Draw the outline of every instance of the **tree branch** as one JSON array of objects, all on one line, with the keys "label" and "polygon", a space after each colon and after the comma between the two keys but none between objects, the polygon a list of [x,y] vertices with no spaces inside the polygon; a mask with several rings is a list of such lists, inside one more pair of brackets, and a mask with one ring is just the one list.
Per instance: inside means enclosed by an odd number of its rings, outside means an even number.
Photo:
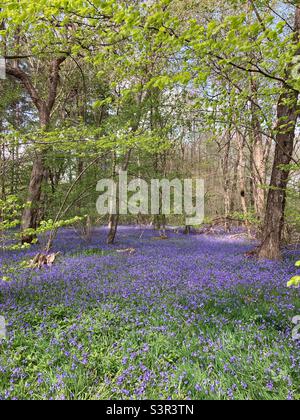
[{"label": "tree branch", "polygon": [[64,61],[66,60],[67,56],[63,56],[51,62],[50,68],[49,87],[49,93],[47,103],[46,103],[49,114],[50,113],[55,103],[56,98],[57,94],[57,90],[59,81],[59,74],[60,68]]},{"label": "tree branch", "polygon": [[18,67],[13,67],[7,64],[6,69],[6,74],[15,78],[21,82],[27,92],[30,96],[33,102],[39,111],[41,111],[43,107],[43,101],[40,97],[38,93],[29,76],[22,70]]}]

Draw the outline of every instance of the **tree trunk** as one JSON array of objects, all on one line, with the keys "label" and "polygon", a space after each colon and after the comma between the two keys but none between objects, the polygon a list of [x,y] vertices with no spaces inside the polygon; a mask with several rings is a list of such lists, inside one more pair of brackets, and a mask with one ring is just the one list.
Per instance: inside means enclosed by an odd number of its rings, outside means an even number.
[{"label": "tree trunk", "polygon": [[[120,211],[119,188],[119,182],[117,182],[116,204],[116,208],[117,214],[112,214],[110,215],[109,224],[109,233],[107,239],[107,244],[111,245],[114,244],[117,232],[120,216]],[[117,159],[116,152],[113,152],[113,166],[112,170],[113,178],[116,178],[117,173],[119,173],[120,167],[118,167],[116,160]],[[131,153],[132,155],[132,149],[129,149],[126,156],[124,165],[123,166],[122,171],[127,171],[130,163]],[[135,132],[138,127],[137,127],[133,129]]]},{"label": "tree trunk", "polygon": [[[41,192],[40,203],[38,215],[37,220],[37,226],[39,226],[42,221],[47,217],[47,206],[48,198],[47,191],[44,187]],[[44,185],[47,185],[49,181],[49,170],[47,169],[45,169],[43,179],[43,181],[42,181]]]},{"label": "tree trunk", "polygon": [[[48,82],[48,96],[46,100],[39,93],[30,76],[19,66],[17,60],[12,66],[8,65],[6,67],[6,74],[13,77],[19,81],[27,92],[36,108],[39,114],[40,129],[45,130],[49,127],[51,112],[55,104],[59,80],[60,69],[67,56],[62,56],[53,60],[52,60],[49,67]],[[44,160],[45,156],[45,152],[37,151],[32,170],[28,193],[28,200],[31,204],[24,210],[22,218],[22,229],[25,231],[22,237],[22,243],[32,243],[36,235],[26,233],[26,229],[36,229],[42,189],[42,185],[45,171]]]},{"label": "tree trunk", "polygon": [[186,225],[184,230],[184,234],[186,235],[190,235],[191,233],[191,226],[190,225]]},{"label": "tree trunk", "polygon": [[231,209],[231,205],[230,182],[230,172],[229,163],[231,143],[230,132],[229,135],[227,135],[225,139],[226,143],[221,163],[222,168],[223,180],[224,199],[225,221],[225,227],[226,231],[229,231],[228,217],[229,217]]},{"label": "tree trunk", "polygon": [[239,157],[238,155],[234,164],[233,175],[232,190],[230,206],[230,212],[233,213],[236,209],[236,194],[238,182],[238,175],[239,161]]},{"label": "tree trunk", "polygon": [[161,228],[161,224],[160,215],[155,215],[154,218],[154,226],[155,230],[160,230]]},{"label": "tree trunk", "polygon": [[[299,91],[289,89],[285,86],[286,91],[280,96],[277,108],[277,116],[278,120],[277,127],[276,144],[274,161],[269,191],[268,195],[267,206],[263,230],[263,241],[259,253],[259,257],[264,259],[277,260],[281,258],[281,242],[284,223],[286,200],[286,190],[290,171],[288,167],[292,159],[294,149],[295,131],[299,113],[298,105]],[[300,33],[300,8],[296,5],[295,20],[295,43],[299,43]],[[286,72],[288,81],[293,69],[293,65],[289,65]],[[300,53],[299,48],[294,57],[299,57]]]},{"label": "tree trunk", "polygon": [[246,187],[245,168],[246,166],[244,150],[245,150],[245,142],[243,137],[241,133],[237,133],[238,149],[239,156],[238,175],[240,190],[240,196],[242,209],[246,222],[246,226],[247,224],[247,220],[248,210],[246,198]]},{"label": "tree trunk", "polygon": [[35,235],[25,233],[27,229],[36,229],[42,188],[42,184],[44,176],[45,171],[43,159],[43,155],[40,153],[38,153],[33,163],[33,167],[29,186],[28,197],[27,201],[31,204],[25,208],[22,218],[22,231],[25,231],[22,237],[22,243],[31,243],[35,237]]},{"label": "tree trunk", "polygon": [[269,191],[268,196],[266,213],[263,231],[263,241],[259,253],[260,258],[275,260],[281,259],[281,242],[286,202],[286,191],[290,170],[285,166],[290,164],[292,158],[294,147],[295,129],[298,116],[297,106],[299,93],[292,91],[281,96],[278,106],[278,127],[282,126],[283,122],[288,124],[283,131],[281,127],[276,137],[276,144],[274,161]]},{"label": "tree trunk", "polygon": [[117,214],[118,215],[111,214],[109,220],[109,231],[107,239],[107,244],[109,245],[113,245],[115,241],[116,236],[119,222],[119,215]]},{"label": "tree trunk", "polygon": [[[0,152],[1,170],[2,173],[1,178],[1,198],[5,200],[6,196],[6,163],[5,152],[6,154],[4,139],[2,140],[1,138],[0,148]],[[0,120],[0,134],[1,136],[2,128],[2,123]]]},{"label": "tree trunk", "polygon": [[255,209],[257,216],[260,221],[264,220],[265,208],[265,191],[264,187],[266,179],[266,171],[264,159],[264,152],[262,136],[260,135],[255,135],[255,138],[253,148],[253,173],[254,177],[253,188],[253,194]]},{"label": "tree trunk", "polygon": [[[30,206],[26,206],[22,216],[22,231],[24,232],[22,236],[22,243],[31,243],[35,240],[36,236],[35,234],[28,234],[25,230],[32,229],[36,230],[37,226],[39,217],[41,202],[43,180],[46,172],[46,168],[44,163],[45,157],[45,152],[37,151],[35,158],[33,162],[33,166],[30,179],[27,202],[30,203]],[[40,125],[42,130],[46,130],[50,122],[50,113],[46,105],[43,105],[40,110]]]},{"label": "tree trunk", "polygon": [[[116,236],[119,223],[120,215],[120,207],[119,190],[120,192],[119,186],[119,182],[117,182],[116,201],[116,214],[110,214],[109,221],[109,232],[107,238],[107,244],[109,245],[113,245],[115,241]],[[120,168],[116,164],[116,155],[114,152],[113,161],[113,178],[116,179],[117,173],[119,173]],[[122,169],[123,171],[127,171],[128,169],[129,164],[131,155],[131,151],[130,149],[125,160],[125,163]]]},{"label": "tree trunk", "polygon": [[265,150],[263,142],[263,138],[260,121],[256,104],[257,100],[258,102],[257,93],[258,89],[256,81],[252,79],[251,88],[253,97],[253,101],[251,107],[252,118],[253,140],[252,156],[253,186],[253,198],[255,210],[258,217],[260,221],[263,221],[265,212],[265,202],[266,200],[264,187],[266,182],[266,173]]}]

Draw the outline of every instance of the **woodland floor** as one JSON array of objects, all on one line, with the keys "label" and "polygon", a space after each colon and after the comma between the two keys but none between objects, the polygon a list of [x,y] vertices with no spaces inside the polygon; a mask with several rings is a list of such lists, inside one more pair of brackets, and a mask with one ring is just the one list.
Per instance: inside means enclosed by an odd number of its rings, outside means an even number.
[{"label": "woodland floor", "polygon": [[[147,229],[141,237],[141,229],[121,228],[116,246],[108,248],[105,244],[105,231],[95,231],[91,242],[85,243],[72,229],[61,232],[54,249],[63,252],[53,267],[40,270],[22,268],[20,263],[36,253],[34,249],[17,253],[12,252],[0,255],[0,278],[9,277],[11,282],[0,281],[0,313],[8,321],[8,340],[0,345],[0,399],[271,399],[300,399],[300,343],[292,340],[292,318],[300,313],[300,290],[287,289],[287,281],[297,273],[293,263],[299,258],[299,251],[287,251],[283,262],[258,261],[243,255],[255,246],[246,239],[223,235],[215,236],[170,234],[168,240],[160,241],[152,239],[158,234]],[[136,253],[120,253],[116,250],[134,248]]]}]

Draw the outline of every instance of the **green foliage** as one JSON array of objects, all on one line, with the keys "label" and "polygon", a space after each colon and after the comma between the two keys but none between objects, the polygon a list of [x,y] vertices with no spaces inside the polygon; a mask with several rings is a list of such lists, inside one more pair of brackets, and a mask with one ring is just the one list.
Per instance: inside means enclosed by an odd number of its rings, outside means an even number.
[{"label": "green foliage", "polygon": [[236,220],[238,220],[242,222],[247,222],[255,226],[260,224],[260,222],[257,217],[256,213],[253,211],[249,211],[246,215],[243,213],[239,212],[235,212],[229,215],[229,217],[231,217]]},{"label": "green foliage", "polygon": [[10,195],[4,200],[0,198],[0,231],[5,231],[9,229],[13,229],[19,225],[19,219],[22,209],[23,211],[24,206],[20,205],[19,200],[16,196]]},{"label": "green foliage", "polygon": [[[21,244],[21,238],[24,236],[38,237],[39,236],[55,230],[75,224],[84,219],[84,217],[77,216],[69,219],[55,222],[51,219],[46,221],[42,221],[37,229],[26,229],[21,232],[16,229],[21,223],[21,215],[25,207],[30,206],[30,202],[25,205],[20,205],[18,197],[11,195],[13,196],[8,196],[6,200],[0,200],[0,238],[1,248],[4,250],[18,250],[30,248],[30,244]],[[38,239],[34,239],[32,243],[33,244],[37,243]]]},{"label": "green foliage", "polygon": [[67,220],[62,220],[55,222],[51,219],[46,221],[41,221],[38,228],[36,229],[27,229],[22,232],[22,235],[29,236],[36,236],[44,234],[51,231],[61,229],[61,228],[76,224],[80,221],[84,220],[84,217],[81,217],[77,216]]},{"label": "green foliage", "polygon": [[288,283],[288,287],[292,287],[292,286],[296,287],[300,287],[300,276],[296,276],[292,278]]},{"label": "green foliage", "polygon": [[[287,286],[290,287],[294,287],[299,288],[300,286],[300,276],[298,275],[296,276],[295,276],[288,282]],[[297,261],[295,265],[298,269],[300,266],[300,261]]]},{"label": "green foliage", "polygon": [[25,205],[21,205],[19,200],[16,196],[12,195],[5,199],[0,199],[0,241],[2,250],[7,249],[12,250],[27,249],[28,245],[15,244],[9,243],[14,240],[20,235],[15,230],[20,224],[20,220],[21,214],[25,207],[29,205],[29,202]]}]

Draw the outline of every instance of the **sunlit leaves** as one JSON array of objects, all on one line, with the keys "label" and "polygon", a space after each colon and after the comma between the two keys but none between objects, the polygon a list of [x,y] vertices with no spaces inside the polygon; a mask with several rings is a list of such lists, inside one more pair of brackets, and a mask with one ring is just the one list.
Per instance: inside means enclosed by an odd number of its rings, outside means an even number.
[{"label": "sunlit leaves", "polygon": [[[295,276],[288,282],[287,286],[290,287],[296,287],[296,288],[300,287],[300,276],[298,275],[296,276]],[[295,268],[300,268],[300,261],[297,261],[295,265],[297,267]]]},{"label": "sunlit leaves", "polygon": [[288,287],[300,287],[300,276],[296,276],[292,278],[288,283]]}]

